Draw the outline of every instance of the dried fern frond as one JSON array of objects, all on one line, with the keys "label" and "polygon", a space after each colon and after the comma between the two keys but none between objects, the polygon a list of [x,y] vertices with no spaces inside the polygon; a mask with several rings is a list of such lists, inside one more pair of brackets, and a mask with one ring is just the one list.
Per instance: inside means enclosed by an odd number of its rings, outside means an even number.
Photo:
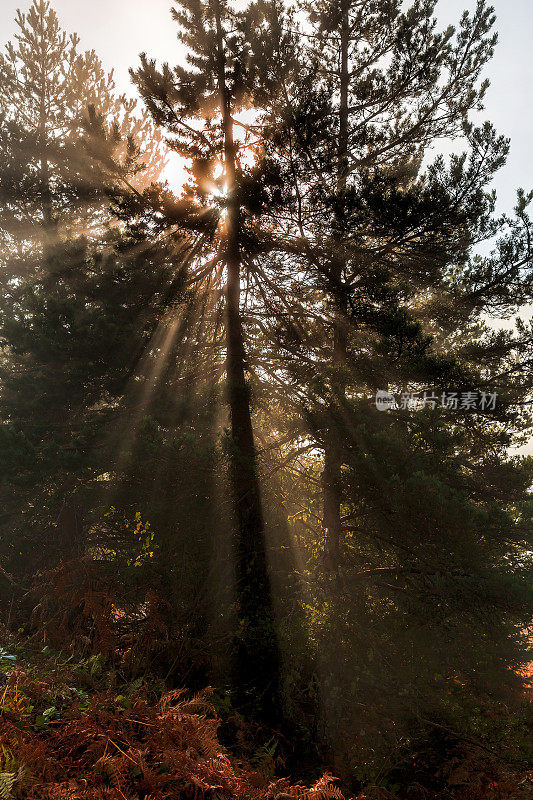
[{"label": "dried fern frond", "polygon": [[170,707],[176,707],[177,702],[186,692],[186,690],[181,688],[182,689],[177,689],[167,692],[160,697],[159,705],[162,711],[166,712]]},{"label": "dried fern frond", "polygon": [[305,800],[342,800],[343,796],[339,787],[335,784],[338,779],[329,773],[325,773],[304,795]]},{"label": "dried fern frond", "polygon": [[[4,715],[3,730],[0,726],[0,786],[0,800],[83,800],[136,800],[139,796],[168,800],[180,797],[184,800],[325,800],[343,800],[334,778],[328,774],[308,789],[284,779],[271,782],[261,769],[265,758],[272,759],[276,743],[268,743],[248,765],[238,764],[224,749],[217,736],[219,722],[211,702],[212,690],[207,688],[192,697],[182,689],[172,691],[153,701],[138,686],[128,692],[129,704],[121,703],[114,691],[93,692],[88,707],[81,708],[75,695],[66,691],[63,695],[71,705],[63,707],[58,722],[44,731],[34,729],[31,707],[16,710],[11,719]],[[50,702],[49,693],[21,670],[12,697],[22,696],[27,703],[36,695],[39,705]],[[32,781],[23,780],[21,764],[25,764]],[[10,684],[4,691],[7,696],[11,690]]]},{"label": "dried fern frond", "polygon": [[193,696],[190,700],[185,700],[179,703],[179,707],[182,712],[186,714],[210,715],[214,715],[214,708],[211,699],[214,691],[211,687],[207,687]]},{"label": "dried fern frond", "polygon": [[291,785],[287,779],[283,779],[271,782],[268,791],[268,797],[272,797],[276,800],[289,800],[289,798],[300,800],[343,800],[343,796],[341,790],[335,784],[338,779],[329,773],[326,773],[312,786],[308,789],[300,784]]},{"label": "dried fern frond", "polygon": [[17,779],[17,773],[7,772],[0,772],[0,800],[12,800],[13,798],[12,790],[15,783]]}]

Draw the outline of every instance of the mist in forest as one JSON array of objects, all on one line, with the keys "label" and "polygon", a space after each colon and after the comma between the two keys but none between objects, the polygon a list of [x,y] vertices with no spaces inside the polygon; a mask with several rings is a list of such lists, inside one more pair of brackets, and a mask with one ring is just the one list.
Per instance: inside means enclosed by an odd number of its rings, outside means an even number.
[{"label": "mist in forest", "polygon": [[148,47],[130,64],[128,92],[57,14],[52,1],[34,0],[15,14],[13,33],[0,54],[0,689],[0,798],[195,798],[433,800],[527,800],[531,784],[532,455],[533,257],[530,189],[524,185],[505,209],[495,192],[512,144],[484,114],[498,26],[493,8],[481,0],[466,11],[432,0],[232,1],[180,0],[165,4],[164,55]]}]

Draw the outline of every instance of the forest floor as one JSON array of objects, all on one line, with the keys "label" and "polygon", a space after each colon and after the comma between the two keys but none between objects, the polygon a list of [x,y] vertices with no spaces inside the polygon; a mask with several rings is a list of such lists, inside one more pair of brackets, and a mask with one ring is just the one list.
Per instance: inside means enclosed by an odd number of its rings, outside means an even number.
[{"label": "forest floor", "polygon": [[0,648],[0,661],[5,671],[0,676],[0,800],[22,799],[31,800],[189,800],[339,800],[348,797],[370,800],[533,800],[533,771],[507,763],[494,753],[467,742],[456,742],[446,755],[426,749],[392,792],[383,786],[365,786],[354,792],[347,789],[321,765],[317,765],[316,780],[307,786],[279,775],[279,766],[268,744],[252,756],[226,750],[218,738],[219,723],[212,690],[207,689],[192,697],[183,690],[165,691],[159,685],[140,679],[129,683],[110,685],[109,676],[104,678],[104,659],[95,655],[80,663],[62,662],[45,648],[39,660],[31,662]]}]

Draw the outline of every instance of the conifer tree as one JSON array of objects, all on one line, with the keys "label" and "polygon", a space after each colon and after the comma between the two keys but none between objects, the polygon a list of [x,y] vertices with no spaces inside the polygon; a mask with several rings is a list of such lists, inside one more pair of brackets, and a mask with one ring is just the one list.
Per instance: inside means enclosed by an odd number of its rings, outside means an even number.
[{"label": "conifer tree", "polygon": [[[521,353],[527,363],[531,334],[486,338],[487,357],[476,363],[458,349],[453,333],[458,324],[466,340],[484,336],[478,316],[488,309],[517,307],[531,292],[528,197],[520,196],[515,221],[493,218],[494,199],[487,187],[496,169],[503,165],[508,145],[488,124],[476,131],[468,121],[468,114],[481,105],[486,86],[479,76],[494,47],[492,11],[480,2],[473,16],[464,15],[456,40],[451,29],[438,34],[433,18],[434,2],[418,2],[402,14],[399,3],[375,4],[327,3],[311,13],[311,29],[298,40],[291,17],[275,3],[251,5],[244,14],[230,14],[232,33],[227,35],[226,71],[221,70],[220,37],[226,19],[213,4],[189,4],[178,16],[187,46],[193,46],[192,71],[161,69],[145,59],[135,76],[155,120],[170,131],[175,149],[194,160],[191,198],[213,208],[217,191],[227,218],[214,238],[228,273],[226,312],[237,308],[231,258],[247,269],[250,292],[248,317],[259,321],[247,343],[255,362],[276,382],[290,381],[292,393],[279,389],[281,407],[300,402],[315,440],[325,453],[323,516],[330,561],[340,562],[342,536],[365,488],[353,471],[358,458],[369,456],[353,439],[361,424],[376,425],[360,408],[358,398],[379,388],[381,382],[400,389],[406,385],[488,389],[492,379]],[[502,443],[519,434],[528,419],[513,412],[529,388],[523,367],[507,385],[507,413],[498,419],[478,417],[475,431]],[[237,119],[239,128],[259,139],[255,168],[247,169],[230,157],[236,148],[232,129],[238,109],[253,104],[256,120]],[[437,139],[464,135],[471,155],[453,157],[449,166],[440,158],[424,174],[420,167],[428,147]],[[474,245],[499,233],[502,237],[497,252],[485,261],[471,255]],[[249,402],[238,404],[229,386],[232,417],[243,411],[249,420]],[[226,168],[218,187],[212,169],[218,158]],[[268,316],[276,352],[269,349],[272,339],[261,324]],[[239,573],[243,576],[254,557],[248,552]],[[524,486],[522,470],[516,469],[516,486]],[[191,211],[183,224],[199,224]],[[252,541],[240,524],[240,541]],[[322,352],[331,353],[331,362],[325,365]],[[490,374],[479,365],[492,363]],[[237,196],[239,215],[231,205]],[[310,432],[295,426],[303,438]],[[316,318],[320,307],[326,321]],[[261,215],[261,229],[253,223]]]},{"label": "conifer tree", "polygon": [[135,112],[136,103],[116,94],[112,73],[107,74],[94,51],[79,52],[79,36],[62,31],[57,15],[47,0],[34,0],[28,12],[17,11],[18,32],[0,56],[0,114],[3,122],[0,143],[2,155],[2,216],[0,220],[4,255],[11,267],[4,263],[3,280],[7,280],[9,274],[28,274],[41,245],[51,246],[59,235],[66,235],[75,227],[87,233],[99,223],[99,214],[107,182],[101,163],[89,156],[84,140],[84,130],[91,114],[106,120],[113,128],[115,159],[128,165],[129,176],[135,182],[131,148],[133,144],[144,152],[136,163],[143,163],[143,187],[157,178],[163,166],[163,156],[157,135],[146,116]]},{"label": "conifer tree", "polygon": [[[114,84],[94,52],[79,53],[79,37],[64,33],[49,2],[35,0],[27,13],[17,13],[18,33],[0,57],[1,171],[0,224],[0,281],[3,289],[0,304],[2,454],[4,514],[2,525],[2,555],[18,577],[80,548],[84,526],[75,494],[91,461],[91,436],[98,425],[94,405],[102,407],[119,391],[131,367],[131,357],[149,328],[150,290],[166,276],[165,254],[149,279],[151,255],[147,249],[132,255],[129,275],[124,257],[115,252],[121,241],[115,218],[109,214],[110,199],[126,185],[143,187],[157,176],[165,161],[160,139],[146,116],[135,112],[135,103],[116,95]],[[34,548],[40,534],[45,539],[42,548]],[[58,519],[67,520],[63,537]],[[114,292],[119,285],[128,298]]]},{"label": "conifer tree", "polygon": [[[160,69],[143,55],[140,69],[131,72],[144,100],[156,123],[167,130],[169,146],[192,161],[192,179],[181,216],[168,217],[168,221],[192,229],[205,228],[199,269],[205,269],[205,259],[210,258],[209,269],[224,276],[225,356],[227,399],[231,428],[228,445],[235,520],[236,585],[239,629],[235,660],[238,700],[265,715],[276,715],[279,666],[266,553],[264,521],[252,420],[251,400],[247,377],[246,334],[243,327],[241,285],[244,264],[257,247],[256,221],[269,197],[273,177],[264,170],[246,166],[243,155],[247,146],[235,139],[236,115],[249,106],[258,66],[252,50],[253,30],[245,14],[234,13],[226,0],[187,0],[172,10],[179,27],[179,37],[188,49],[189,70],[181,65],[172,69],[166,64]],[[218,166],[221,170],[220,176],[214,177]]]},{"label": "conifer tree", "polygon": [[[414,3],[403,14],[399,3],[328,3],[312,9],[285,84],[262,129],[265,151],[279,163],[285,187],[283,214],[273,208],[270,229],[284,233],[271,239],[271,252],[264,267],[279,320],[267,360],[282,408],[300,405],[304,424],[295,427],[301,443],[309,436],[324,453],[323,493],[317,505],[317,457],[299,449],[283,488],[288,514],[305,526],[310,565],[316,566],[316,553],[328,549],[336,565],[335,589],[326,578],[311,594],[329,592],[327,638],[320,638],[319,651],[326,656],[335,720],[355,718],[354,708],[340,686],[353,679],[355,705],[378,706],[387,692],[393,718],[402,702],[394,698],[400,682],[408,704],[442,700],[447,691],[434,679],[460,670],[470,690],[513,684],[512,666],[527,658],[528,643],[522,636],[528,611],[531,463],[510,458],[506,448],[521,441],[531,428],[531,327],[520,323],[514,332],[490,331],[486,314],[515,314],[532,296],[529,195],[519,191],[514,218],[495,218],[491,179],[504,163],[509,145],[488,123],[475,130],[468,117],[479,108],[487,87],[480,74],[495,45],[492,9],[479,2],[473,15],[464,14],[457,32],[438,33],[433,17],[435,2]],[[377,389],[437,391],[469,390],[496,391],[500,399],[496,413],[467,413],[459,407],[421,414],[402,408],[385,415],[374,410],[372,398]],[[458,139],[468,152],[421,167],[436,138]],[[489,257],[478,255],[478,244],[498,239]],[[500,476],[481,487],[480,474]],[[294,486],[294,475],[302,474],[300,496]]]},{"label": "conifer tree", "polygon": [[[487,274],[487,294],[476,288],[477,308],[499,305],[508,279],[513,288],[515,307],[526,301],[531,292],[530,253],[527,243],[527,197],[520,196],[515,223],[490,218],[494,202],[486,188],[494,172],[504,163],[508,145],[488,124],[476,131],[468,121],[469,111],[480,108],[488,84],[479,80],[483,66],[491,56],[496,40],[490,30],[494,21],[492,9],[479,2],[473,16],[464,15],[456,43],[452,43],[453,29],[438,34],[433,17],[435,2],[415,3],[403,14],[398,3],[379,4],[326,2],[309,8],[310,27],[300,39],[300,65],[288,77],[285,89],[287,102],[271,120],[273,134],[266,150],[276,149],[292,192],[294,230],[304,263],[319,276],[332,307],[325,310],[331,325],[331,366],[324,390],[329,396],[329,407],[320,426],[324,458],[323,516],[327,551],[338,559],[341,534],[341,481],[342,417],[348,374],[349,331],[364,330],[416,338],[417,320],[429,313],[427,297],[449,298],[448,265],[456,259],[470,272],[466,262],[469,246],[502,232],[505,242],[491,260],[477,262],[476,281],[481,281],[484,268]],[[471,160],[467,167],[464,156],[455,158],[448,173],[439,159],[424,177],[419,167],[432,141],[462,136],[470,146]],[[448,307],[448,325],[458,324],[453,310]],[[471,299],[463,282],[463,300],[467,306]],[[423,310],[413,310],[424,294]]]}]

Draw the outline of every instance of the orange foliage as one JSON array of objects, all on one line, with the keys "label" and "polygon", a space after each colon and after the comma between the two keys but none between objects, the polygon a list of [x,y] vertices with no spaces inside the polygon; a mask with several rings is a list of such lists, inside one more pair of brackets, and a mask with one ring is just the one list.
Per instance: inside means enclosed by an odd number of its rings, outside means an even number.
[{"label": "orange foliage", "polygon": [[0,726],[0,746],[13,753],[25,776],[15,787],[15,795],[28,800],[138,800],[173,800],[178,797],[194,800],[215,800],[222,797],[233,800],[280,800],[284,797],[296,800],[343,800],[332,776],[326,775],[310,788],[290,784],[289,780],[273,781],[261,787],[255,779],[253,771],[238,767],[223,750],[217,738],[218,723],[209,700],[210,691],[206,690],[192,699],[185,699],[183,691],[169,692],[152,704],[139,695],[124,706],[111,692],[93,696],[90,708],[81,711],[75,702],[57,722],[51,721],[41,731],[35,731],[27,707],[19,707],[3,717]]},{"label": "orange foliage", "polygon": [[43,574],[33,587],[31,594],[36,598],[37,602],[32,614],[32,621],[38,624],[44,643],[62,647],[67,642],[77,641],[84,643],[84,650],[100,652],[107,656],[113,653],[115,644],[111,622],[113,616],[112,587],[103,575],[97,563],[91,559],[87,558],[59,564],[56,568]]},{"label": "orange foliage", "polygon": [[[152,701],[139,691],[127,698],[108,691],[95,693],[90,700],[71,689],[67,673],[54,675],[60,684],[60,692],[69,699],[60,703],[57,714],[38,714],[34,707],[47,708],[54,704],[58,686],[28,675],[20,668],[16,668],[0,691],[0,758],[8,753],[17,776],[12,795],[20,800],[180,800],[344,800],[333,776],[327,773],[310,787],[292,783],[288,778],[270,779],[255,767],[238,762],[225,752],[217,738],[218,723],[208,689],[191,698],[182,690],[171,691]],[[487,749],[464,743],[443,757],[433,777],[446,789],[432,791],[418,783],[405,784],[400,792],[401,800],[530,800],[533,796],[533,776],[501,762]],[[395,800],[396,796],[379,786],[368,786],[359,794],[357,800]]]}]

